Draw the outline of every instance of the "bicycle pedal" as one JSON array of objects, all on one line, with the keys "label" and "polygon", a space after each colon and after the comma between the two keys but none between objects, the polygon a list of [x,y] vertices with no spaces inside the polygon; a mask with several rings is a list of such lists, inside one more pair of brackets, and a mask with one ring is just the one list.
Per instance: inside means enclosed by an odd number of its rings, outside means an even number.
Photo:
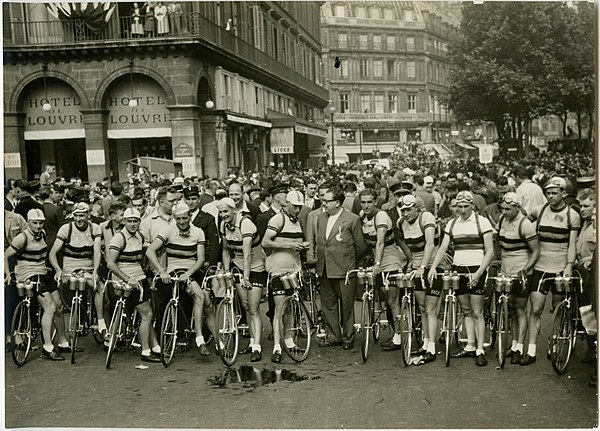
[{"label": "bicycle pedal", "polygon": [[248,330],[249,328],[250,327],[246,324],[239,324],[238,327],[239,330]]},{"label": "bicycle pedal", "polygon": [[141,348],[141,344],[137,342],[133,342],[132,340],[131,345],[132,347],[137,348]]}]

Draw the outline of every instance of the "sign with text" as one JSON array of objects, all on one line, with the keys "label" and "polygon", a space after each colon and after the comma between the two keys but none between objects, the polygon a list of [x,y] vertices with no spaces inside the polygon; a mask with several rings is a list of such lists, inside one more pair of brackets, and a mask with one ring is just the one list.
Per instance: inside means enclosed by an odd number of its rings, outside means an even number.
[{"label": "sign with text", "polygon": [[105,165],[105,155],[103,150],[87,150],[86,153],[86,157],[87,165],[92,166],[98,166]]},{"label": "sign with text", "polygon": [[479,160],[481,164],[491,163],[493,160],[493,146],[491,145],[485,144],[479,146]]},{"label": "sign with text", "polygon": [[275,128],[271,129],[270,138],[270,146],[272,154],[294,154],[294,128],[290,127],[285,127],[283,128]]},{"label": "sign with text", "polygon": [[193,157],[193,150],[192,146],[185,143],[180,143],[174,146],[174,148],[173,157],[177,158],[188,157]]},{"label": "sign with text", "polygon": [[4,156],[4,164],[5,168],[21,168],[21,160],[20,153],[5,153]]}]

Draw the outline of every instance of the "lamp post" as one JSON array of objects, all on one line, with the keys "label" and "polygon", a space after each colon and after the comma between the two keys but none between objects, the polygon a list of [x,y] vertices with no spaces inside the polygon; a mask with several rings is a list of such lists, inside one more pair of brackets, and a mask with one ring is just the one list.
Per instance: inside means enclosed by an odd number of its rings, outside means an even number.
[{"label": "lamp post", "polygon": [[330,116],[331,122],[331,154],[332,166],[336,165],[335,164],[335,153],[334,132],[334,118],[335,106],[330,106],[329,109],[331,117]]}]

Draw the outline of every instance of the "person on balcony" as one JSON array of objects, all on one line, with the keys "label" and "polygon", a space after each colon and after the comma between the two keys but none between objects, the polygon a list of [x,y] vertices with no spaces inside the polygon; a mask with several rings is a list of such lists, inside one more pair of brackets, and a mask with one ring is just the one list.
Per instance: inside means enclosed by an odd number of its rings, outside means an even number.
[{"label": "person on balcony", "polygon": [[157,32],[160,37],[169,33],[169,23],[167,13],[167,8],[162,2],[158,2],[157,6],[156,6],[154,11],[156,19],[157,25]]},{"label": "person on balcony", "polygon": [[172,32],[176,35],[181,33],[182,17],[182,8],[179,2],[171,2],[168,7],[168,15],[171,26]]},{"label": "person on balcony", "polygon": [[144,28],[141,22],[141,10],[138,4],[134,2],[131,16],[132,16],[131,30],[131,34],[134,38],[138,37],[142,37],[144,34]]},{"label": "person on balcony", "polygon": [[153,2],[147,2],[144,7],[145,21],[144,28],[146,37],[153,37],[155,33],[156,20],[154,15],[154,11],[155,7]]}]

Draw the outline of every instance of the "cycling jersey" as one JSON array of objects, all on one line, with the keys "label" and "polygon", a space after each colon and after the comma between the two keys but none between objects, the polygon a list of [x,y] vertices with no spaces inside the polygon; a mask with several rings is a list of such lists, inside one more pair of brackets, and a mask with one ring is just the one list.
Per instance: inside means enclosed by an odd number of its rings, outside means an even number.
[{"label": "cycling jersey", "polygon": [[546,204],[539,209],[534,210],[533,214],[537,216],[537,224],[536,228],[540,244],[540,257],[533,268],[538,271],[556,273],[563,271],[567,264],[569,240],[571,231],[579,231],[581,224],[581,220],[579,214],[568,205],[557,211]]},{"label": "cycling jersey", "polygon": [[401,269],[401,262],[405,260],[404,255],[396,244],[393,223],[389,215],[384,211],[380,210],[370,218],[361,214],[362,230],[365,241],[374,251],[377,243],[377,230],[381,228],[385,228],[386,232],[384,240],[384,248],[380,264],[381,270],[386,272],[393,271],[397,271]]},{"label": "cycling jersey", "polygon": [[252,237],[251,258],[251,272],[261,272],[265,271],[265,265],[266,255],[260,243],[260,239],[255,225],[247,216],[236,215],[237,220],[233,226],[227,225],[222,221],[220,230],[221,235],[225,237],[227,241],[228,247],[234,254],[233,259],[234,264],[239,268],[244,268],[243,249],[243,238]]},{"label": "cycling jersey", "polygon": [[484,253],[484,233],[493,232],[491,224],[487,218],[480,216],[474,212],[465,220],[459,216],[450,221],[446,226],[444,233],[450,236],[450,240],[454,247],[454,253],[453,264],[459,266],[480,266],[483,261]]},{"label": "cycling jersey", "polygon": [[191,224],[188,233],[182,234],[179,228],[174,224],[163,229],[157,234],[156,239],[160,240],[165,246],[167,261],[167,272],[171,272],[177,269],[189,269],[198,261],[197,249],[198,245],[205,245],[205,239],[204,232],[199,228]]},{"label": "cycling jersey", "polygon": [[79,230],[73,222],[62,226],[58,231],[57,238],[63,242],[63,273],[68,274],[77,269],[88,270],[93,270],[93,248],[95,239],[101,236],[100,226],[92,223],[88,223],[83,231]]},{"label": "cycling jersey", "polygon": [[119,269],[129,277],[137,281],[143,280],[145,276],[142,266],[142,261],[144,253],[143,248],[144,239],[140,233],[130,234],[126,228],[117,233],[113,238],[109,246],[109,250],[115,250],[119,252],[116,262]]},{"label": "cycling jersey", "polygon": [[431,254],[429,262],[422,262],[426,243],[425,236],[425,230],[428,228],[433,228],[435,237],[436,221],[434,215],[429,212],[422,212],[412,223],[407,220],[402,218],[399,222],[402,233],[405,243],[412,253],[413,258],[412,265],[414,269],[419,268],[422,264],[427,267],[431,267],[438,248],[434,240],[434,248]]},{"label": "cycling jersey", "polygon": [[525,216],[519,213],[515,219],[511,221],[507,220],[505,216],[501,216],[499,220],[499,229],[498,240],[501,250],[501,256],[502,270],[510,275],[514,275],[525,267],[531,254],[528,241],[535,239],[537,236],[534,225]]},{"label": "cycling jersey", "polygon": [[16,261],[15,274],[18,281],[24,281],[35,275],[45,275],[47,272],[45,260],[47,256],[47,245],[45,239],[45,233],[43,232],[36,236],[33,233],[28,227],[25,231],[16,236],[10,246],[16,251]]},{"label": "cycling jersey", "polygon": [[[281,211],[269,220],[267,229],[277,233],[273,240],[274,242],[282,244],[299,244],[303,242],[303,233],[298,219],[294,223],[284,211]],[[298,270],[301,266],[300,255],[297,251],[290,249],[277,249],[272,249],[272,253],[266,258],[266,270],[275,276],[283,274],[290,271]]]}]

